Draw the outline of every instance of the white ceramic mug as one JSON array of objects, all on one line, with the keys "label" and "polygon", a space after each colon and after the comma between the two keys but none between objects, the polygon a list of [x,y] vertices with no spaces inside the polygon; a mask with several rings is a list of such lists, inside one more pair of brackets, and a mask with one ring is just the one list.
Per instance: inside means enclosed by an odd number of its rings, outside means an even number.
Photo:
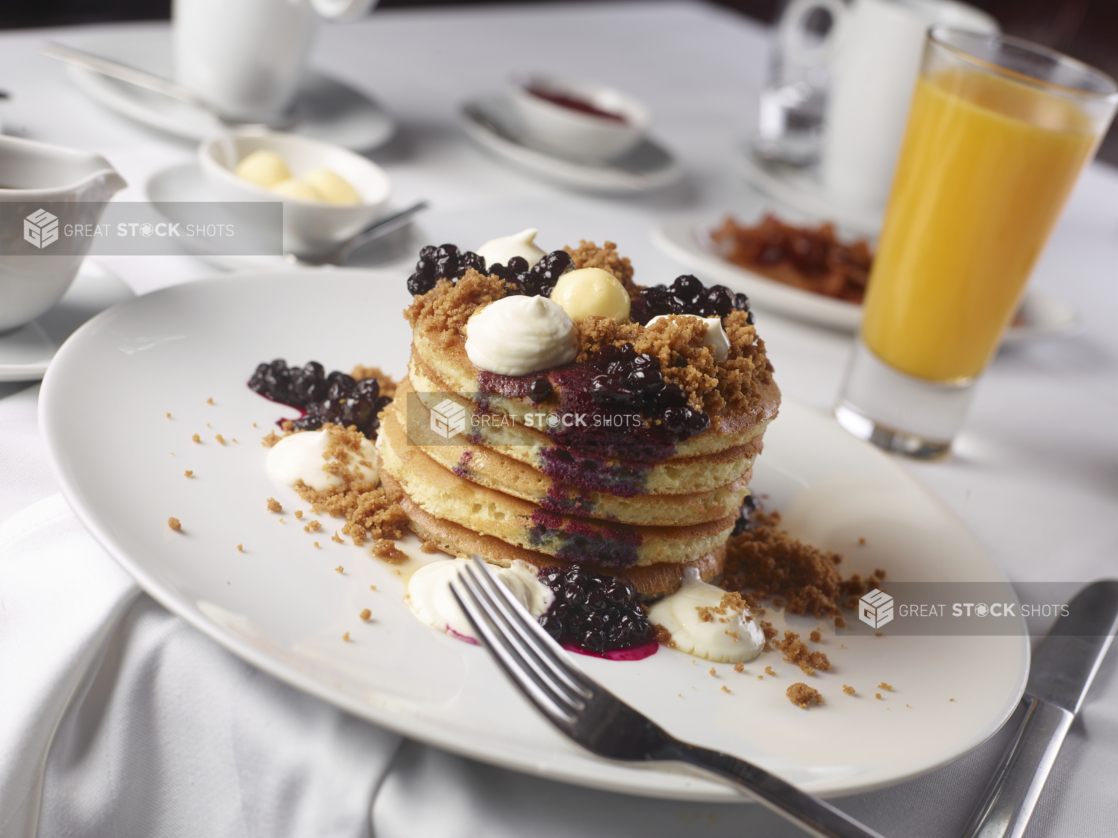
[{"label": "white ceramic mug", "polygon": [[[800,62],[826,62],[831,75],[822,158],[822,184],[835,201],[859,210],[882,211],[887,201],[922,54],[926,30],[935,23],[976,32],[998,32],[998,23],[983,11],[953,0],[854,0],[848,7],[839,0],[793,0],[781,24],[781,47],[794,52]],[[808,44],[800,35],[808,16],[817,9],[823,9],[833,17],[834,25],[822,43]]]},{"label": "white ceramic mug", "polygon": [[43,206],[66,205],[67,224],[95,226],[111,196],[127,185],[104,157],[14,137],[0,136],[0,200],[5,205],[3,214],[4,229],[0,231],[0,333],[27,323],[50,310],[65,295],[94,239],[83,237],[77,250],[66,251],[56,244],[53,252],[43,238],[42,251],[23,256],[17,251],[29,248],[10,246],[28,237],[24,219],[39,212],[40,218],[32,219],[41,230],[50,227],[56,232],[60,220],[54,215],[46,215]]},{"label": "white ceramic mug", "polygon": [[210,102],[224,115],[245,121],[271,122],[291,107],[305,73],[307,57],[318,27],[319,18],[346,19],[364,15],[377,0],[173,0],[173,22],[176,80]]}]

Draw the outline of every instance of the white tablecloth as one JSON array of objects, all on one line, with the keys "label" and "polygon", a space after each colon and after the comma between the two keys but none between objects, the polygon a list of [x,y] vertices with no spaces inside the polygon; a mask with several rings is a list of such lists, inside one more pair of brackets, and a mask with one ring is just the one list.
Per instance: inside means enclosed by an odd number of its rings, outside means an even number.
[{"label": "white tablecloth", "polygon": [[[754,806],[689,804],[622,797],[514,774],[409,742],[350,717],[247,666],[154,604],[84,532],[58,494],[35,423],[38,386],[0,385],[0,836],[435,836],[722,836],[798,834]],[[743,204],[748,188],[733,174],[733,148],[751,128],[765,57],[764,32],[743,19],[705,5],[633,3],[379,12],[363,23],[325,28],[313,64],[375,94],[401,123],[398,139],[372,156],[388,169],[400,200],[428,197],[436,207],[421,221],[432,240],[471,244],[533,224],[548,243],[610,238],[644,271],[668,278],[683,271],[653,249],[647,235],[654,220],[685,214],[707,220]],[[1118,172],[1096,164],[1085,174],[1034,276],[1034,286],[1072,305],[1081,317],[1075,336],[1003,350],[982,382],[955,459],[943,464],[905,466],[962,518],[1014,581],[1084,581],[1118,574],[1118,329]],[[458,104],[468,96],[495,89],[516,68],[542,69],[607,80],[652,104],[657,135],[678,153],[689,174],[680,186],[643,198],[593,198],[564,192],[509,171],[470,146],[454,123]],[[192,146],[139,127],[87,100],[69,84],[60,65],[35,54],[42,37],[80,39],[94,29],[0,33],[0,87],[13,93],[0,112],[7,132],[106,154],[133,186],[121,198],[140,199],[145,178],[164,167],[191,160]],[[1113,655],[1105,664],[1061,754],[1029,830],[1029,836],[1092,836],[1118,833],[1118,666]],[[838,805],[891,837],[957,835],[1006,741],[1008,728],[955,764],[908,784],[839,801]],[[784,393],[825,411],[835,399],[850,338],[768,316],[761,326]],[[195,257],[101,257],[139,293],[215,272]]]}]

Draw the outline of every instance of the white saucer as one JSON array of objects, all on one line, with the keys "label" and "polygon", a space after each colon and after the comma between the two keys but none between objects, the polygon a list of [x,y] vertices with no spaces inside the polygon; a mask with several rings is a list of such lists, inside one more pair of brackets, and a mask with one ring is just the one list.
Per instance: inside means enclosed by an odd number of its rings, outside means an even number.
[{"label": "white saucer", "polygon": [[[394,123],[376,103],[364,93],[338,80],[309,71],[296,100],[294,117],[300,120],[288,130],[293,133],[327,141],[357,151],[367,151],[385,144],[395,131]],[[121,81],[71,66],[68,70],[75,84],[95,101],[138,122],[186,139],[198,140],[224,130],[224,126],[213,116],[195,107]],[[173,76],[173,48],[170,31],[144,30],[77,40],[72,46],[169,78]]]},{"label": "white saucer", "polygon": [[[203,174],[197,163],[192,162],[163,169],[152,175],[144,186],[147,198],[162,216],[173,222],[190,223],[196,216],[178,216],[175,205],[185,202],[207,202],[215,201]],[[427,243],[420,228],[412,223],[358,249],[347,262],[348,267],[378,267],[407,265],[414,262],[421,247]],[[225,270],[267,269],[272,270],[295,269],[303,267],[278,255],[229,255],[222,252],[218,242],[210,249],[205,238],[183,238],[181,242],[194,254]],[[383,210],[387,216],[396,210],[390,205]],[[215,219],[215,223],[236,221],[231,216],[227,219]]]},{"label": "white saucer", "polygon": [[884,212],[874,212],[844,205],[826,192],[821,185],[817,166],[799,168],[779,163],[760,160],[752,153],[747,144],[735,148],[734,160],[739,173],[752,185],[767,195],[799,211],[835,224],[859,235],[875,237],[879,234]]},{"label": "white saucer", "polygon": [[129,287],[116,275],[94,262],[86,260],[68,291],[57,305],[38,319],[15,330],[0,334],[0,382],[32,381],[41,379],[60,346],[79,327],[100,311],[135,296]]},{"label": "white saucer", "polygon": [[[780,283],[724,260],[706,247],[705,226],[690,221],[681,220],[662,223],[652,230],[651,239],[662,252],[699,273],[704,283],[716,282],[747,294],[755,308],[770,311],[799,320],[846,332],[857,332],[863,308],[857,304],[824,296]],[[1062,302],[1039,292],[1029,290],[1020,306],[1021,322],[1010,326],[1003,337],[1003,344],[1056,336],[1066,332],[1076,321],[1076,313]]]},{"label": "white saucer", "polygon": [[460,113],[460,121],[468,136],[482,147],[499,158],[545,180],[574,190],[610,194],[630,194],[650,191],[672,184],[682,176],[683,171],[669,151],[648,138],[620,158],[600,164],[578,162],[562,158],[537,148],[524,136],[510,104],[505,96],[491,96],[465,102]]}]

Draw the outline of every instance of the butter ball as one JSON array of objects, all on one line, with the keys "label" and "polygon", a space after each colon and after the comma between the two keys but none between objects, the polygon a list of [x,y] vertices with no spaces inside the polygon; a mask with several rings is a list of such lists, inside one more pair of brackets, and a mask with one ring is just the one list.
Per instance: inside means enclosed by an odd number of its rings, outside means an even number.
[{"label": "butter ball", "polygon": [[355,205],[361,203],[361,198],[351,184],[335,172],[327,168],[319,167],[308,172],[300,179],[305,183],[311,186],[319,195],[319,199],[328,203],[338,205]]},{"label": "butter ball", "polygon": [[291,179],[292,175],[283,158],[274,152],[266,150],[258,150],[248,155],[240,161],[235,170],[236,175],[254,184],[267,189],[271,189],[279,183]]},{"label": "butter ball", "polygon": [[620,322],[628,321],[630,312],[630,298],[622,284],[610,273],[600,268],[584,268],[566,272],[557,282],[550,296],[551,300],[559,304],[573,320],[593,315],[611,317]]},{"label": "butter ball", "polygon": [[285,198],[307,201],[323,201],[314,187],[304,181],[289,178],[271,187],[271,191]]}]

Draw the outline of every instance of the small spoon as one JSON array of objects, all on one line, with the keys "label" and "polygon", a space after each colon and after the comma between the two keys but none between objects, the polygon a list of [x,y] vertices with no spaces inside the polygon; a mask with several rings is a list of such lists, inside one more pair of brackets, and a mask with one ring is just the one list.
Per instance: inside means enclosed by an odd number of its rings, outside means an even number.
[{"label": "small spoon", "polygon": [[279,130],[292,127],[299,121],[294,118],[288,118],[269,124],[235,119],[220,112],[214,105],[183,85],[165,78],[95,54],[54,42],[47,41],[42,45],[41,53],[69,64],[138,86],[186,103],[203,110],[228,127],[258,127]]},{"label": "small spoon", "polygon": [[427,201],[423,200],[392,215],[378,220],[325,256],[317,257],[301,257],[289,252],[284,254],[285,260],[293,264],[308,266],[333,265],[342,267],[354,252],[367,243],[380,238],[403,227],[411,221],[412,217],[429,206]]}]

